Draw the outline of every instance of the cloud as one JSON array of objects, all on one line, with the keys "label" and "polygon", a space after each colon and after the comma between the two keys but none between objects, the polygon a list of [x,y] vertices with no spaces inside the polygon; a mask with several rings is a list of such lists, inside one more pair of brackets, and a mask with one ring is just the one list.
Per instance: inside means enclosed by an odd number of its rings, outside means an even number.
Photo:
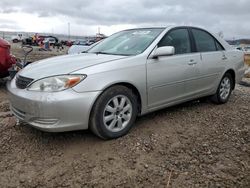
[{"label": "cloud", "polygon": [[15,30],[21,29],[21,28],[17,22],[13,20],[6,18],[1,18],[0,16],[0,30],[4,30],[5,31],[10,30],[8,31]]},{"label": "cloud", "polygon": [[3,28],[5,28],[3,29],[7,31],[8,29],[8,31],[13,30],[20,29],[22,28],[13,24],[0,24],[0,29]]},{"label": "cloud", "polygon": [[[226,37],[238,37],[243,36],[250,37],[250,30],[249,19],[250,17],[249,4],[248,0],[216,0],[218,1],[202,0],[201,1],[193,0],[185,1],[187,0],[160,0],[156,1],[152,0],[142,0],[138,1],[132,0],[107,0],[103,2],[96,0],[75,0],[71,1],[65,0],[45,0],[41,1],[31,0],[0,0],[0,13],[5,14],[12,14],[16,12],[30,14],[38,18],[36,19],[48,20],[60,18],[59,23],[66,25],[69,21],[73,27],[85,28],[89,32],[100,26],[104,28],[113,27],[121,25],[136,26],[160,26],[172,24],[180,25],[192,25],[204,27],[215,32],[223,31]],[[72,33],[77,33],[77,29],[72,29]]]}]

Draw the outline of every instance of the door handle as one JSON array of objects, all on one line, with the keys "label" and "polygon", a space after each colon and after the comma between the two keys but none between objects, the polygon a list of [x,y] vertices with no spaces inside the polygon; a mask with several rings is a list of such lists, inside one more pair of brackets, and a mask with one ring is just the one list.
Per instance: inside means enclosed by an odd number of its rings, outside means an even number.
[{"label": "door handle", "polygon": [[194,65],[198,63],[195,61],[195,60],[191,59],[188,63],[188,65]]}]

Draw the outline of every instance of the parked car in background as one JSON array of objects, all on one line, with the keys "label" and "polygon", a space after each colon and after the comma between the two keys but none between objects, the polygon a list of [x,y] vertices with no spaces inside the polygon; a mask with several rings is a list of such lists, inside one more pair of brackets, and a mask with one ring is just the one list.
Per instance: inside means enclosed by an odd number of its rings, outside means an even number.
[{"label": "parked car in background", "polygon": [[52,36],[48,36],[38,35],[36,39],[35,40],[31,37],[24,38],[22,41],[23,46],[24,45],[28,45],[37,46],[41,44],[43,44],[47,42],[51,45],[55,45],[55,44],[59,43],[59,41],[57,37]]},{"label": "parked car in background", "polygon": [[72,45],[68,50],[68,52],[66,53],[71,54],[79,54],[88,50],[91,46],[81,45]]},{"label": "parked car in background", "polygon": [[52,38],[48,37],[49,38],[46,38],[42,41],[45,45],[45,43],[49,43],[49,45],[55,45],[57,43],[55,39],[56,38]]},{"label": "parked car in background", "polygon": [[17,34],[16,36],[12,36],[11,39],[11,40],[13,43],[17,43],[21,41],[22,41],[23,37],[23,35],[21,34]]},{"label": "parked car in background", "polygon": [[22,44],[25,45],[33,45],[34,44],[32,38],[33,37],[29,37],[22,39]]},{"label": "parked car in background", "polygon": [[73,40],[70,40],[66,41],[66,46],[71,47],[75,41]]},{"label": "parked car in background", "polygon": [[62,45],[69,46],[69,47],[73,45],[74,41],[70,40],[61,40]]},{"label": "parked car in background", "polygon": [[68,49],[68,54],[79,54],[83,52],[85,52],[96,44],[92,43],[93,44],[89,45],[90,44],[88,40],[81,40],[79,41],[75,41],[72,46]]},{"label": "parked car in background", "polygon": [[73,42],[73,45],[84,45],[82,46],[87,45],[88,45],[87,41],[88,43],[88,40],[77,40]]},{"label": "parked car in background", "polygon": [[12,65],[16,63],[16,58],[10,54],[10,44],[5,40],[1,38],[0,39],[0,78],[3,78],[8,76],[9,74],[8,70]]},{"label": "parked car in background", "polygon": [[60,40],[56,37],[50,35],[46,36],[48,35],[45,36],[41,35],[37,37],[41,40],[42,43],[44,40],[50,41],[48,42],[52,43],[58,43],[59,41]]},{"label": "parked car in background", "polygon": [[[99,42],[95,39],[90,39],[88,40],[87,41],[87,45],[90,45],[88,46],[95,44],[93,43]],[[101,38],[100,40],[102,40]]]},{"label": "parked car in background", "polygon": [[24,68],[8,85],[12,113],[19,119],[26,122],[36,128],[46,131],[55,132],[87,129],[89,128],[98,136],[104,139],[111,139],[125,135],[133,125],[138,115],[143,115],[164,108],[198,98],[209,96],[214,103],[223,104],[227,102],[235,85],[242,79],[244,72],[243,52],[230,47],[224,40],[200,28],[183,26],[183,27],[152,28],[132,29],[119,32],[100,42],[85,53],[78,55],[64,56],[48,59],[31,64]]}]

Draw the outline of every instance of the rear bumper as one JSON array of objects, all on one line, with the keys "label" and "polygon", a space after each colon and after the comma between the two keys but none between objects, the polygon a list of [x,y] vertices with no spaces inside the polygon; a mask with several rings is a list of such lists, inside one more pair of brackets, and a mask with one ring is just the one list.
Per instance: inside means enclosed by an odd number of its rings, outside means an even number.
[{"label": "rear bumper", "polygon": [[59,92],[50,93],[29,91],[25,89],[20,89],[16,88],[14,80],[13,82],[6,84],[9,92],[9,98],[11,106],[11,109],[16,118],[27,123],[32,126],[36,128],[44,131],[53,132],[60,132],[76,130],[82,130],[88,128],[88,124],[90,112],[93,104],[100,92],[94,92],[78,93],[71,89]]}]

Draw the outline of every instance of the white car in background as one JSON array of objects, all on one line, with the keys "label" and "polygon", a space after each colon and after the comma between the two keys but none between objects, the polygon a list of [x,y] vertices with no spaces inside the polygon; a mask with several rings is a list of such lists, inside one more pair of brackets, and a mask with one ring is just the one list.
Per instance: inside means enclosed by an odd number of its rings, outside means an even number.
[{"label": "white car in background", "polygon": [[45,38],[43,42],[43,43],[47,43],[47,42],[51,45],[55,44],[56,42],[55,38],[49,37],[50,38]]},{"label": "white car in background", "polygon": [[17,34],[16,36],[12,36],[11,39],[12,42],[15,43],[22,41],[23,37],[23,35],[21,34]]},{"label": "white car in background", "polygon": [[99,43],[99,42],[89,45],[88,46],[88,41],[76,41],[68,50],[68,54],[79,54],[88,50],[94,46]]},{"label": "white car in background", "polygon": [[88,50],[91,46],[83,45],[72,45],[68,50],[68,54],[79,54],[83,52]]}]

